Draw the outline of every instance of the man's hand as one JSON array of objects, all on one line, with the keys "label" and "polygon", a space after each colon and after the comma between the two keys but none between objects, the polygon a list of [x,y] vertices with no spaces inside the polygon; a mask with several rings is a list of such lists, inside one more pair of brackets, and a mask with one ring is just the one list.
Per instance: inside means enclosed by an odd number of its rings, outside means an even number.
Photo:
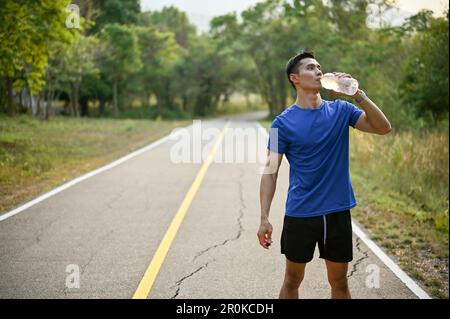
[{"label": "man's hand", "polygon": [[[338,72],[332,72],[336,77],[341,78],[352,78],[352,76],[350,74]],[[343,96],[355,98],[358,94],[358,90],[355,94],[356,95],[348,95],[344,93],[333,91],[335,90],[330,90],[334,95],[339,96]]]},{"label": "man's hand", "polygon": [[262,220],[257,234],[260,244],[263,248],[268,249],[272,242],[271,237],[273,229],[272,226],[268,220]]}]

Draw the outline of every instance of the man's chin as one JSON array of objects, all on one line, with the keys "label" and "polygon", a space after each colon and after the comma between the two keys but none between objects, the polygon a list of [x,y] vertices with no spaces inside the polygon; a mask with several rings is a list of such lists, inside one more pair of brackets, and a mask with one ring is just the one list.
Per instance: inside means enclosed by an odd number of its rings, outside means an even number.
[{"label": "man's chin", "polygon": [[304,88],[303,91],[312,93],[316,94],[321,92],[322,86],[320,85],[318,86],[313,86],[308,88]]}]

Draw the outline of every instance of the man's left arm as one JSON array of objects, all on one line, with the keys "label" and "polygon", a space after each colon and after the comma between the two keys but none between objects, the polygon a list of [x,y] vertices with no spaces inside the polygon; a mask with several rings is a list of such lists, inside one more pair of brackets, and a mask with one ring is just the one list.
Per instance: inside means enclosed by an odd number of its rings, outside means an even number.
[{"label": "man's left arm", "polygon": [[361,131],[371,133],[382,135],[389,133],[392,129],[389,121],[384,114],[376,104],[372,101],[366,95],[362,90],[358,90],[356,94],[352,96],[355,100],[355,101],[364,111],[360,116],[355,125],[355,128]]}]

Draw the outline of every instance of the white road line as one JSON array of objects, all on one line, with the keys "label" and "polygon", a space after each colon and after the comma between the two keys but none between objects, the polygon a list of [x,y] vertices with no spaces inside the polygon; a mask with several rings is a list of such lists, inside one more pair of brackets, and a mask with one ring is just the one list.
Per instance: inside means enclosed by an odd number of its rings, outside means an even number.
[{"label": "white road line", "polygon": [[[125,156],[106,165],[87,173],[68,182],[18,207],[10,211],[0,215],[0,222],[8,218],[20,213],[36,204],[41,202],[58,193],[83,181],[87,179],[119,165],[135,157],[160,145],[165,142],[170,138],[178,135],[184,130],[177,130],[177,131],[166,136]],[[183,128],[188,129],[192,124]]]},{"label": "white road line", "polygon": [[372,251],[402,282],[418,297],[421,299],[433,299],[411,278],[378,246],[363,232],[359,226],[352,222],[353,231]]},{"label": "white road line", "polygon": [[[421,287],[400,268],[387,254],[366,235],[359,226],[352,222],[352,227],[353,231],[376,256],[408,287],[418,298],[423,299],[432,299]],[[268,137],[268,132],[262,126],[259,122],[256,122],[259,127],[264,133]],[[283,158],[287,161],[284,155]]]}]

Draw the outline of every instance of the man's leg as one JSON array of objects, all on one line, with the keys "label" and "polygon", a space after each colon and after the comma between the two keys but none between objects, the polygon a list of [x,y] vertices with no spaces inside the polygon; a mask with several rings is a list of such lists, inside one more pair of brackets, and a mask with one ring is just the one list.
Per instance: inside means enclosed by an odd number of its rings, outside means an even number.
[{"label": "man's leg", "polygon": [[298,299],[299,287],[304,277],[304,274],[306,263],[297,263],[290,261],[286,257],[286,265],[284,281],[280,291],[279,298],[282,299]]},{"label": "man's leg", "polygon": [[348,263],[342,263],[334,262],[327,260],[325,260],[327,271],[328,280],[331,287],[331,299],[351,299],[351,295],[349,289],[347,279]]}]

